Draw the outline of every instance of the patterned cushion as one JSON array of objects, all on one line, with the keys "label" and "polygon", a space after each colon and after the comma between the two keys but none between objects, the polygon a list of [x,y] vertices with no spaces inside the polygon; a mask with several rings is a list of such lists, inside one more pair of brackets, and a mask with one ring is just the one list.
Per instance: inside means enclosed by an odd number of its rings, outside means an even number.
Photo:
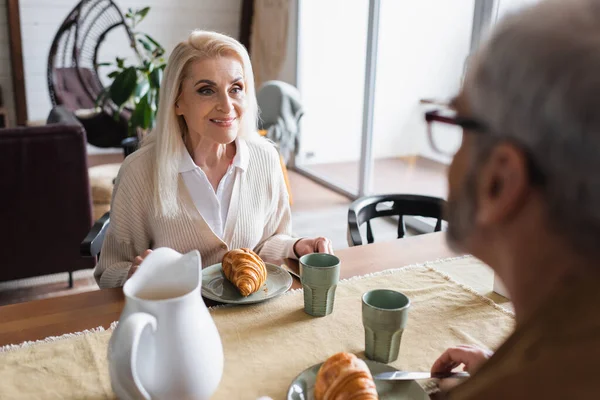
[{"label": "patterned cushion", "polygon": [[[88,170],[92,198],[92,202],[94,205],[109,205],[111,201],[114,183],[113,182],[119,171],[121,165],[119,162],[114,164],[105,164],[92,167]],[[97,220],[96,216],[93,217]]]}]

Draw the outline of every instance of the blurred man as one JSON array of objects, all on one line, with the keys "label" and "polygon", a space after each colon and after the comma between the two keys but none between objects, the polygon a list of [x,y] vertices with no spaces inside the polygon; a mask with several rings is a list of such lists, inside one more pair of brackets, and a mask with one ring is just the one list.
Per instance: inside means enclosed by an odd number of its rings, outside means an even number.
[{"label": "blurred man", "polygon": [[434,112],[426,114],[431,131],[448,124],[463,128],[462,145],[455,155],[449,171],[448,239],[453,248],[473,254],[491,266],[504,283],[514,305],[517,325],[514,333],[495,354],[467,345],[447,350],[433,365],[432,372],[448,372],[462,364],[473,376],[447,393],[449,399],[577,399],[600,398],[599,370],[600,356],[600,0],[548,0],[508,17],[496,29],[490,39],[473,59],[461,91],[450,106],[454,113]]}]

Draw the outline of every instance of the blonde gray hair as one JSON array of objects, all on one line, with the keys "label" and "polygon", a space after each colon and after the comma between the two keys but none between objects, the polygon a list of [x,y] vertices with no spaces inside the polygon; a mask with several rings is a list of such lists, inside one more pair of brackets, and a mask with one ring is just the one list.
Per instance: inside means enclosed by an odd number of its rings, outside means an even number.
[{"label": "blonde gray hair", "polygon": [[490,142],[508,140],[521,144],[544,176],[542,189],[549,212],[548,219],[553,226],[575,244],[589,250],[597,248],[600,237],[600,101],[600,2],[596,0],[547,0],[509,16],[502,21],[476,56],[468,72],[464,90],[472,115],[486,123],[493,137],[476,137],[480,154],[475,156],[482,160],[482,152],[489,151]]},{"label": "blonde gray hair", "polygon": [[177,194],[178,188],[178,173],[181,154],[186,150],[182,137],[187,134],[187,126],[182,116],[176,115],[175,104],[181,92],[181,85],[186,76],[190,64],[199,60],[223,56],[234,56],[241,62],[244,73],[245,93],[245,104],[244,115],[240,125],[239,136],[249,139],[258,138],[257,127],[258,109],[255,90],[253,70],[247,50],[236,40],[228,36],[214,32],[195,30],[189,35],[188,39],[180,43],[175,47],[168,60],[160,90],[160,98],[157,113],[155,129],[150,133],[145,141],[144,145],[154,144],[155,160],[155,167],[153,172],[154,194],[154,206],[158,215],[166,217],[176,217],[180,211]]}]

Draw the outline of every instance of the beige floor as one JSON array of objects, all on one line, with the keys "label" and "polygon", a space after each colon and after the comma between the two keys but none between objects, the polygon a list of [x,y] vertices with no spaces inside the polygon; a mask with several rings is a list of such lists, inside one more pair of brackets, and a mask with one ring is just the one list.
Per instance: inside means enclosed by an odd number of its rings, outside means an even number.
[{"label": "beige floor", "polygon": [[[440,163],[420,157],[404,157],[402,158],[388,158],[375,160],[372,171],[372,190],[374,194],[395,193],[420,194],[435,196],[445,198],[447,194],[446,171],[447,167]],[[359,174],[358,161],[349,163],[338,163],[309,165],[306,168],[354,190],[358,187],[358,178]]]},{"label": "beige floor", "polygon": [[[294,202],[292,206],[293,226],[294,235],[301,237],[326,236],[332,240],[334,249],[347,248],[347,214],[350,200],[290,170],[289,176]],[[379,193],[401,192],[408,193],[420,193],[441,196],[445,195],[445,176],[444,167],[426,160],[412,159],[389,159],[375,162],[375,187]],[[76,271],[75,289],[68,289],[67,284],[68,274],[58,274],[17,281],[0,283],[0,305],[68,294],[97,289],[92,276],[92,270]],[[396,224],[387,220],[380,219],[373,223],[375,241],[396,240]],[[315,170],[321,170],[348,182],[352,179],[352,174],[347,172],[353,167],[347,164],[332,164],[324,166],[314,166]],[[110,154],[90,156],[89,166],[107,163],[119,162],[122,156]]]}]

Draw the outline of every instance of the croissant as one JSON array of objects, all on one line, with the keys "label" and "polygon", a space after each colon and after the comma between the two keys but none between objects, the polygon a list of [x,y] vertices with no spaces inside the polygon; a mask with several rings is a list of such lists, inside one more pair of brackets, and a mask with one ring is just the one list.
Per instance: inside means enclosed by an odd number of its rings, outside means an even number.
[{"label": "croissant", "polygon": [[315,400],[374,400],[379,399],[374,381],[370,371],[365,362],[354,355],[349,353],[338,353],[326,360],[320,368],[316,378],[314,393]]},{"label": "croissant", "polygon": [[258,291],[266,281],[267,275],[267,271],[266,266],[262,259],[254,252],[247,248],[242,248],[229,251],[224,256],[222,260],[222,268],[225,276],[233,285],[237,287],[240,292],[243,296],[247,296]]}]

